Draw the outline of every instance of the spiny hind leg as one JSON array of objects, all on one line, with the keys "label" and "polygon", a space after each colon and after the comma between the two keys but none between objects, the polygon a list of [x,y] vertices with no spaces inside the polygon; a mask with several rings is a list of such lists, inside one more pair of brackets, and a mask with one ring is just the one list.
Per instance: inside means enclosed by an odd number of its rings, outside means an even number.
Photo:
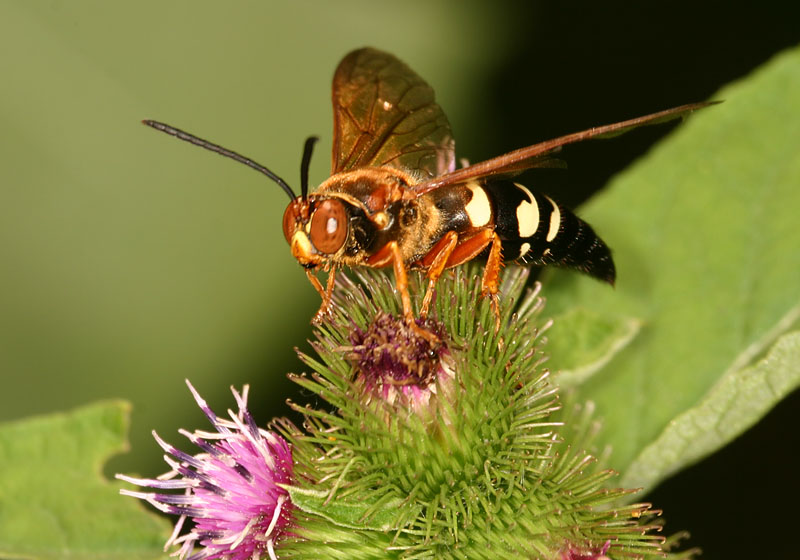
[{"label": "spiny hind leg", "polygon": [[502,264],[502,245],[499,236],[494,232],[492,232],[491,239],[491,246],[486,265],[484,271],[482,281],[482,297],[488,297],[495,317],[495,327],[496,333],[500,328],[500,316],[498,292],[499,288],[499,275]]},{"label": "spiny hind leg", "polygon": [[433,261],[430,265],[427,272],[428,280],[428,284],[424,298],[420,310],[420,317],[424,319],[428,315],[436,284],[442,273],[445,269],[448,261],[458,243],[458,234],[452,231],[450,231],[433,247],[426,257],[434,255]]},{"label": "spiny hind leg", "polygon": [[492,243],[492,239],[496,236],[491,228],[482,229],[459,235],[454,232],[447,232],[418,263],[420,266],[427,267],[429,280],[428,287],[423,304],[421,316],[426,316],[433,298],[435,284],[445,269],[457,266],[474,258],[484,251],[486,247]]}]

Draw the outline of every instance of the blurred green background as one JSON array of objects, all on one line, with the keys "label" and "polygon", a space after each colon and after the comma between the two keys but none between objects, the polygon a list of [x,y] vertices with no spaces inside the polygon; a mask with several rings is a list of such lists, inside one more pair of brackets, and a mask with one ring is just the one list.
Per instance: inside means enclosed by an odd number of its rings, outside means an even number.
[{"label": "blurred green background", "polygon": [[507,15],[489,8],[453,11],[446,4],[398,4],[390,11],[373,3],[251,2],[247,3],[147,2],[4,2],[0,19],[3,82],[0,88],[2,196],[0,229],[3,288],[0,292],[0,368],[6,380],[0,401],[0,416],[5,419],[71,407],[100,398],[121,396],[134,402],[132,443],[136,453],[111,467],[149,472],[160,468],[160,453],[149,433],[152,427],[167,435],[202,421],[182,380],[187,377],[221,410],[231,403],[228,386],[250,382],[261,419],[287,413],[284,402],[293,389],[284,373],[301,369],[293,348],[305,344],[319,299],[288,250],[280,226],[287,199],[276,185],[245,167],[174,140],[139,124],[142,118],[160,119],[257,158],[297,186],[302,143],[309,133],[323,138],[312,165],[312,184],[320,183],[329,172],[332,120],[329,83],[336,64],[350,49],[371,43],[401,55],[434,82],[453,119],[466,124],[477,109],[464,92],[475,90],[501,54],[503,44],[480,28],[508,26]]},{"label": "blurred green background", "polygon": [[[177,427],[202,427],[203,421],[182,381],[189,377],[215,409],[232,406],[227,386],[248,383],[257,419],[287,414],[286,397],[303,402],[284,373],[303,370],[292,347],[308,348],[309,321],[320,301],[289,252],[280,230],[286,197],[275,185],[248,169],[150,130],[138,122],[145,117],[162,120],[255,158],[297,186],[302,142],[310,133],[322,136],[310,175],[315,185],[328,175],[331,132],[330,80],[337,62],[351,49],[369,44],[395,53],[431,83],[454,128],[459,156],[477,161],[556,135],[710,97],[719,86],[744,75],[777,52],[800,41],[799,8],[784,2],[760,2],[758,14],[720,2],[677,2],[657,9],[620,3],[360,1],[318,2],[82,2],[3,2],[0,6],[0,197],[0,421],[62,409],[105,398],[122,397],[133,402],[132,454],[114,459],[108,471],[162,472],[161,454],[148,433],[154,428],[173,441]],[[574,206],[668,131],[668,126],[608,142],[573,147],[567,156],[571,171],[536,176],[563,200]],[[690,527],[706,550],[715,537],[714,528],[666,503],[670,492],[653,500],[667,511],[671,529]]]}]

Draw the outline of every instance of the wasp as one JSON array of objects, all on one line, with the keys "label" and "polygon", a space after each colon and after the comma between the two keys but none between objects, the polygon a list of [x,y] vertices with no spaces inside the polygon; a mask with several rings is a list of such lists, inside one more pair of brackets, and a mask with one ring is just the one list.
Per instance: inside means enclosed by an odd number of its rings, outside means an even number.
[{"label": "wasp", "polygon": [[[320,321],[329,308],[337,270],[343,267],[392,267],[406,323],[427,338],[436,338],[416,325],[408,284],[407,270],[420,268],[427,273],[427,287],[418,316],[424,319],[429,313],[437,281],[444,271],[481,256],[487,259],[482,278],[482,295],[490,299],[499,329],[498,289],[500,268],[504,260],[538,266],[551,265],[573,268],[613,285],[616,271],[609,248],[585,221],[551,198],[514,181],[515,176],[528,169],[562,165],[551,155],[563,146],[588,139],[615,136],[635,128],[681,117],[711,103],[694,103],[608,125],[593,128],[529,146],[483,162],[456,169],[453,137],[447,118],[435,100],[433,89],[404,63],[388,53],[364,47],[345,56],[334,74],[332,93],[334,113],[332,174],[311,194],[308,188],[308,168],[316,136],[306,140],[302,156],[300,195],[271,170],[242,155],[165,124],[148,120],[143,122],[152,127],[245,164],[268,176],[288,194],[290,201],[283,218],[283,231],[293,256],[305,269],[308,278],[323,300],[314,321]],[[316,276],[318,270],[329,273],[325,287]]]}]

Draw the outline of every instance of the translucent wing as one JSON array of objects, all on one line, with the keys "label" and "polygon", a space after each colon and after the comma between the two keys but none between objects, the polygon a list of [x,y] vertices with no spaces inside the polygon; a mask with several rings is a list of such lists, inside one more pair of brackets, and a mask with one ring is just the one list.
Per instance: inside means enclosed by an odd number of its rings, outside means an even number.
[{"label": "translucent wing", "polygon": [[702,102],[682,106],[640,117],[608,125],[597,127],[574,133],[526,147],[431,179],[415,187],[415,191],[421,194],[448,184],[454,184],[482,177],[505,174],[515,174],[534,167],[548,167],[552,165],[553,160],[549,155],[563,146],[589,139],[614,137],[641,126],[657,124],[685,116],[691,112],[718,102]]},{"label": "translucent wing", "polygon": [[333,86],[334,129],[332,167],[333,173],[364,167],[385,165],[421,173],[423,179],[436,177],[454,169],[454,142],[448,121],[440,107],[435,103],[433,89],[406,65],[390,54],[369,48],[364,48],[350,53],[341,61],[334,75]]}]

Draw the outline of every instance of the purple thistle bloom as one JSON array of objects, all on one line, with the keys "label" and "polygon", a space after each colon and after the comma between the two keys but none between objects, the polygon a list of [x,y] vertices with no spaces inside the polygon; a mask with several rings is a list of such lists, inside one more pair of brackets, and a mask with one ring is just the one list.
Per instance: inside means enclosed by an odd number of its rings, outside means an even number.
[{"label": "purple thistle bloom", "polygon": [[[350,358],[358,372],[357,380],[364,388],[368,402],[374,395],[391,404],[396,402],[417,409],[425,409],[437,391],[437,383],[439,387],[453,376],[448,349],[443,343],[435,345],[408,327],[404,320],[380,311],[365,330],[354,326],[350,334]],[[445,326],[433,320],[417,320],[417,325],[442,339]]]},{"label": "purple thistle bloom", "polygon": [[[247,409],[248,385],[244,386],[241,394],[231,388],[239,409],[237,414],[229,410],[230,420],[216,416],[187,379],[187,384],[199,406],[217,431],[211,432],[178,430],[204,452],[192,456],[165,442],[153,431],[154,438],[167,454],[163,457],[172,470],[154,479],[141,479],[118,474],[117,478],[139,486],[165,490],[184,490],[183,494],[141,492],[122,489],[121,494],[143,499],[161,511],[180,516],[170,537],[165,544],[165,550],[174,544],[180,547],[173,555],[190,560],[216,559],[237,560],[254,560],[266,555],[276,560],[275,543],[284,534],[291,521],[291,505],[288,494],[279,484],[291,484],[293,476],[292,454],[287,442],[276,434],[258,427]],[[188,533],[180,534],[186,518],[191,518],[195,525]],[[203,548],[193,553],[196,544]]]}]

